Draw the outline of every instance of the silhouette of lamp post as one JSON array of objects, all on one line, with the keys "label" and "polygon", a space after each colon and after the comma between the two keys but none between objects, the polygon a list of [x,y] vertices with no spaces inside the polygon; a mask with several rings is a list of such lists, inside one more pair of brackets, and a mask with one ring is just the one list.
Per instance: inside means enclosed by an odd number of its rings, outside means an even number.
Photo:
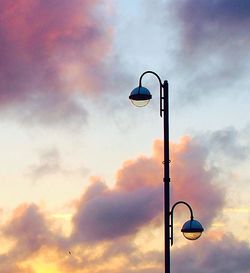
[{"label": "silhouette of lamp post", "polygon": [[170,164],[169,155],[169,94],[168,81],[166,80],[162,83],[161,79],[158,74],[152,71],[145,71],[140,77],[139,82],[139,86],[132,90],[129,98],[134,105],[138,107],[142,107],[147,105],[152,98],[150,91],[146,88],[142,86],[142,79],[145,74],[151,74],[155,75],[158,79],[160,84],[160,116],[163,117],[164,141],[164,175],[163,179],[164,189],[164,240],[165,256],[164,254],[165,262],[165,273],[170,273],[170,248],[173,244],[173,222],[174,210],[177,205],[182,204],[189,208],[190,214],[190,220],[184,223],[181,231],[186,239],[191,240],[195,240],[199,238],[204,230],[201,224],[196,220],[194,220],[193,212],[191,206],[187,203],[183,201],[179,201],[174,204],[170,211],[170,169],[169,162]]}]

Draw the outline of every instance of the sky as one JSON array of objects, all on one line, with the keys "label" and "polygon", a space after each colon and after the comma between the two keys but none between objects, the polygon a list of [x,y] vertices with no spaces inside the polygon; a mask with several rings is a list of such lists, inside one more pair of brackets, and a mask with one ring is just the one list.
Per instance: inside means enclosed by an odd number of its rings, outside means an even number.
[{"label": "sky", "polygon": [[203,224],[205,231],[196,242],[187,241],[180,232],[183,223],[189,219],[189,211],[183,206],[176,207],[174,221],[174,244],[171,250],[171,269],[173,273],[250,273],[250,203],[249,199],[250,161],[250,91],[250,51],[250,2],[246,0],[159,0],[155,1],[99,0],[2,0],[0,4],[0,163],[0,273],[150,273],[164,272],[163,225],[163,121],[159,114],[159,82],[153,75],[145,75],[141,84],[152,91],[152,101],[144,108],[135,108],[128,99],[131,90],[138,86],[139,77],[144,71],[152,70],[169,83],[171,205],[182,199],[192,206],[195,218]]}]

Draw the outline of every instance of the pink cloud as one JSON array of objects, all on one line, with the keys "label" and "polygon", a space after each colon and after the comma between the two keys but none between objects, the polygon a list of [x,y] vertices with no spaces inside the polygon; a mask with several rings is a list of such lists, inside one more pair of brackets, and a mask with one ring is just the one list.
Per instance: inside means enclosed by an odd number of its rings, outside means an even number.
[{"label": "pink cloud", "polygon": [[189,203],[193,208],[196,217],[198,217],[203,223],[205,225],[209,224],[222,208],[224,203],[224,193],[221,187],[217,184],[215,184],[217,175],[217,170],[208,167],[207,162],[208,152],[207,147],[200,144],[196,141],[187,137],[183,137],[180,143],[171,145],[171,172],[172,202],[175,202],[179,200],[183,200]]},{"label": "pink cloud", "polygon": [[34,204],[22,204],[14,210],[12,217],[7,223],[3,229],[4,235],[8,237],[17,238],[16,245],[17,252],[13,251],[12,255],[18,256],[25,257],[38,250],[44,245],[51,244],[54,239],[55,239],[51,232],[49,228],[49,222],[44,215],[40,210],[38,206]]},{"label": "pink cloud", "polygon": [[162,167],[164,166],[158,162],[155,158],[150,158],[142,156],[135,160],[125,161],[122,167],[117,173],[116,180],[117,178],[116,184],[116,188],[120,190],[131,191],[139,188],[146,187],[159,187],[159,186],[163,180],[162,176],[163,174]]},{"label": "pink cloud", "polygon": [[[0,37],[1,48],[0,53],[0,105],[6,107],[12,105],[29,104],[31,112],[60,112],[61,114],[72,113],[84,114],[81,109],[69,96],[76,91],[88,94],[99,92],[104,81],[105,70],[103,65],[111,44],[111,29],[107,22],[101,6],[98,1],[66,0],[36,0],[14,1],[4,0],[0,2],[1,14]],[[52,107],[48,109],[51,105],[46,102],[46,111],[41,107],[37,101],[50,101],[51,98],[54,102]]]},{"label": "pink cloud", "polygon": [[[142,156],[134,160],[126,161],[122,167],[117,173],[117,180],[113,189],[108,188],[103,182],[96,180],[91,184],[78,203],[77,211],[73,220],[74,231],[72,235],[75,239],[84,242],[94,242],[114,239],[135,234],[138,230],[155,219],[162,213],[163,201],[162,163],[163,159],[163,145],[162,141],[158,140],[154,142],[153,152],[153,156],[149,158]],[[172,203],[181,200],[188,202],[193,208],[196,218],[200,219],[206,227],[217,216],[224,203],[224,195],[221,189],[217,185],[213,183],[216,178],[217,172],[213,169],[209,169],[206,164],[208,153],[206,148],[192,139],[185,136],[179,144],[171,144],[171,183]]]}]

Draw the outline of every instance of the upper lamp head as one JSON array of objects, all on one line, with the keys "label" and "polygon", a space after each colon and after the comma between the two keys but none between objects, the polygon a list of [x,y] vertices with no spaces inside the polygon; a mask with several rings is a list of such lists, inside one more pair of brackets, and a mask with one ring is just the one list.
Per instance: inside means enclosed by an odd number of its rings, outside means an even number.
[{"label": "upper lamp head", "polygon": [[129,98],[134,105],[138,107],[142,107],[147,105],[152,97],[152,96],[150,92],[147,88],[140,86],[132,90],[131,94],[130,94]]},{"label": "upper lamp head", "polygon": [[186,239],[191,240],[195,240],[199,238],[204,230],[201,224],[196,220],[191,219],[191,220],[188,221],[184,223],[183,227],[182,227],[181,231]]}]

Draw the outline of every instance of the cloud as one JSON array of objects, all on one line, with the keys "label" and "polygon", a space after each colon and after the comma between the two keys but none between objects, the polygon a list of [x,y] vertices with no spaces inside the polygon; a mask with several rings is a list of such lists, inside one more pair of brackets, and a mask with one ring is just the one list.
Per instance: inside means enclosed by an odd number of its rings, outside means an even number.
[{"label": "cloud", "polygon": [[248,158],[249,152],[249,146],[245,143],[244,139],[242,142],[242,140],[244,137],[244,132],[240,132],[238,131],[233,127],[227,127],[227,128],[219,130],[209,133],[208,131],[206,134],[198,137],[204,142],[207,142],[209,147],[211,147],[211,152],[218,155],[216,156],[218,157],[222,156],[225,158],[229,160],[238,161],[244,161]]},{"label": "cloud", "polygon": [[92,245],[84,246],[80,249],[75,249],[74,253],[74,257],[70,259],[65,259],[61,264],[61,268],[66,272],[80,270],[83,268],[88,271],[95,272],[107,272],[107,271],[116,273],[131,272],[137,273],[142,272],[149,272],[149,270],[156,272],[162,272],[163,258],[163,253],[160,251],[150,251],[144,252],[139,247],[134,244],[132,240],[127,240],[127,238],[119,239],[97,245]]},{"label": "cloud", "polygon": [[[133,191],[128,192],[126,191],[110,190],[104,183],[96,181],[91,185],[80,201],[77,211],[73,219],[74,230],[72,236],[73,240],[91,243],[106,240],[113,240],[120,237],[136,233],[140,227],[154,219],[161,209],[162,205],[161,194],[161,189],[157,188],[143,187]],[[90,199],[88,191],[92,193]]]},{"label": "cloud", "polygon": [[[203,141],[186,136],[181,139],[179,143],[170,143],[170,157],[171,161],[170,165],[171,193],[172,204],[180,200],[184,201],[190,204],[194,211],[195,217],[199,218],[204,225],[209,225],[219,212],[223,206],[225,197],[222,189],[216,182],[218,174],[218,170],[208,165],[208,158],[210,154],[210,147],[208,142]],[[163,156],[163,142],[159,140],[154,142],[153,154],[153,158],[158,162],[159,166],[162,166]]]},{"label": "cloud", "polygon": [[37,179],[41,178],[46,175],[57,173],[62,171],[61,163],[61,159],[58,150],[54,149],[51,149],[42,154],[40,158],[40,162],[39,164],[30,166],[30,170],[28,175],[32,177],[33,179]]},{"label": "cloud", "polygon": [[176,69],[180,70],[185,83],[185,89],[189,92],[181,92],[180,99],[190,102],[194,102],[198,100],[202,97],[210,95],[214,93],[218,96],[225,94],[229,94],[237,89],[238,95],[246,89],[248,85],[247,74],[248,76],[250,54],[248,49],[250,44],[250,37],[247,31],[250,26],[250,6],[248,0],[243,0],[235,1],[227,0],[209,1],[203,0],[199,1],[191,0],[181,0],[170,5],[176,28],[178,29],[179,46],[176,46]]},{"label": "cloud", "polygon": [[195,216],[198,217],[205,226],[211,223],[211,222],[223,207],[225,197],[222,188],[215,183],[218,174],[216,169],[207,167],[207,159],[209,154],[207,149],[208,147],[185,136],[179,144],[173,144],[171,147],[171,163],[172,169],[171,173],[172,189],[173,187],[172,194],[173,202],[180,200],[188,202],[193,208]]},{"label": "cloud", "polygon": [[[105,73],[104,63],[111,46],[111,29],[107,19],[108,13],[105,9],[105,3],[101,5],[95,1],[71,0],[73,1],[59,0],[14,1],[3,0],[0,5],[2,13],[1,17],[0,36],[1,47],[0,58],[0,101],[1,109],[12,107],[25,107],[24,118],[27,120],[35,115],[38,121],[44,116],[47,121],[58,121],[62,116],[68,118],[79,114],[86,118],[85,112],[73,97],[74,93],[79,92],[88,95],[99,92],[104,81]],[[20,111],[19,115],[24,114]]]},{"label": "cloud", "polygon": [[[245,42],[250,42],[250,38],[249,35],[245,35],[246,31],[245,27],[250,25],[250,5],[248,0],[242,0],[236,1],[226,0],[210,1],[202,0],[198,2],[194,0],[184,0],[176,2],[176,8],[177,14],[182,22],[185,45],[194,48],[200,47],[209,42],[218,48],[223,45],[224,47],[231,35],[231,39],[232,44],[228,45],[229,47],[240,46]],[[215,41],[218,37],[220,40]]]},{"label": "cloud", "polygon": [[88,113],[84,107],[80,104],[76,97],[72,94],[73,95],[59,93],[55,93],[51,92],[46,94],[41,92],[34,93],[30,92],[33,94],[29,94],[27,98],[23,98],[11,105],[9,104],[3,105],[3,109],[2,117],[9,119],[9,118],[18,120],[20,122],[25,125],[38,125],[49,126],[53,128],[56,126],[63,126],[72,129],[79,128],[81,125],[86,123],[88,118]]},{"label": "cloud", "polygon": [[[54,223],[40,207],[34,204],[22,204],[14,211],[12,216],[1,228],[1,236],[13,241],[13,246],[5,253],[0,255],[1,273],[11,272],[18,273],[31,273],[34,269],[31,261],[43,254],[48,258],[53,252],[53,262],[63,272],[76,271],[84,268],[94,272],[107,271],[115,273],[122,273],[161,272],[163,266],[162,251],[152,251],[142,250],[135,242],[136,235],[146,227],[158,227],[162,224],[163,188],[162,176],[163,144],[161,140],[156,140],[153,145],[153,151],[151,157],[141,156],[133,160],[126,161],[117,173],[115,185],[111,188],[98,177],[93,177],[91,183],[76,203],[76,210],[72,219],[72,233],[67,237],[62,235],[61,231],[55,228]],[[177,143],[171,143],[171,182],[173,202],[180,200],[188,201],[194,210],[195,217],[202,222],[207,230],[210,223],[220,212],[224,204],[224,193],[216,183],[217,171],[206,163],[210,153],[210,142],[202,141],[197,138],[184,137]],[[249,268],[249,244],[239,241],[230,234],[225,234],[218,236],[213,236],[207,232],[195,245],[182,246],[173,251],[173,269],[175,273],[190,272],[211,272],[211,264],[215,273],[220,272],[235,272],[246,273]],[[56,150],[51,150],[41,158],[57,162],[58,156]],[[234,147],[237,148],[237,142],[229,136],[234,135],[234,130],[229,129],[226,139],[230,143],[235,143]],[[211,135],[220,142],[226,141],[220,132]],[[73,255],[67,255],[70,249]],[[225,259],[231,263],[224,263]],[[187,215],[184,208],[182,211]]]},{"label": "cloud", "polygon": [[[124,238],[115,238],[109,242],[100,244],[84,245],[79,248],[79,242],[69,242],[67,237],[60,237],[60,232],[53,229],[53,225],[39,207],[33,204],[21,204],[14,212],[11,218],[2,229],[2,236],[9,238],[15,239],[15,243],[12,249],[6,253],[0,255],[0,260],[1,264],[0,273],[5,273],[9,272],[18,273],[31,273],[36,272],[31,261],[36,259],[40,254],[45,255],[47,263],[53,257],[53,264],[58,266],[58,270],[61,272],[75,271],[84,269],[93,272],[104,272],[104,270],[115,273],[124,273],[129,272],[133,273],[150,272],[162,272],[163,266],[163,255],[162,251],[144,251],[131,240]],[[212,271],[215,273],[230,272],[248,273],[249,267],[250,248],[247,242],[239,241],[229,233],[218,237],[210,236],[203,237],[195,243],[179,247],[172,250],[172,270],[175,273],[190,272],[196,273],[201,272],[207,273]],[[101,193],[105,187],[99,184],[96,191]],[[87,198],[94,198],[94,189]],[[72,254],[68,255],[68,247],[71,247]]]},{"label": "cloud", "polygon": [[26,175],[30,177],[33,181],[36,181],[45,177],[45,176],[57,174],[62,174],[65,176],[75,172],[81,173],[81,175],[86,175],[87,171],[88,172],[87,168],[81,167],[83,168],[73,169],[68,169],[64,167],[61,156],[59,152],[56,148],[52,148],[45,151],[40,154],[39,163],[29,166],[29,169]]},{"label": "cloud", "polygon": [[123,167],[117,173],[116,180],[117,178],[116,186],[118,189],[123,190],[130,192],[134,190],[139,189],[143,187],[159,187],[159,183],[163,181],[162,175],[163,173],[162,169],[163,165],[158,161],[153,158],[149,158],[142,156],[137,159],[124,162]]},{"label": "cloud", "polygon": [[174,251],[173,254],[174,273],[190,272],[195,273],[201,272],[207,273],[211,272],[216,273],[226,272],[231,273],[237,272],[242,273],[248,273],[250,266],[250,249],[248,243],[239,241],[233,236],[231,234],[227,234],[218,240],[200,240],[194,247],[190,247],[190,245],[185,246]]},{"label": "cloud", "polygon": [[[157,218],[162,213],[163,201],[162,163],[163,159],[163,141],[157,140],[154,144],[152,157],[143,157],[125,162],[123,166],[117,173],[117,178],[116,183],[113,189],[108,188],[105,183],[95,178],[91,184],[78,202],[77,211],[73,219],[73,227],[72,240],[85,243],[95,243],[99,241],[108,241],[136,234],[143,226],[155,221],[159,225]],[[214,218],[218,215],[224,203],[224,192],[214,183],[218,172],[214,169],[209,169],[206,164],[208,153],[207,149],[191,138],[185,137],[177,144],[171,144],[171,179],[172,203],[181,200],[188,202],[193,207],[195,216],[201,220],[205,226],[209,225]]]},{"label": "cloud", "polygon": [[50,225],[51,223],[45,215],[37,205],[33,204],[22,204],[15,209],[11,218],[5,223],[1,229],[1,235],[8,239],[14,240],[14,244],[12,248],[6,253],[0,255],[0,265],[1,263],[0,273],[10,272],[17,273],[33,273],[32,267],[28,265],[23,265],[22,262],[30,259],[33,255],[37,253],[45,246],[53,246],[60,245],[59,242],[60,242],[59,237],[52,229]]},{"label": "cloud", "polygon": [[0,273],[10,273],[8,272],[17,273],[36,273],[31,269],[33,268],[23,266],[19,266],[11,264],[12,265],[1,264]]},{"label": "cloud", "polygon": [[5,236],[17,239],[16,243],[16,247],[17,251],[13,251],[17,257],[26,257],[34,252],[38,250],[44,245],[49,245],[55,239],[54,234],[52,235],[48,226],[49,222],[44,215],[40,210],[38,206],[34,204],[23,204],[16,208],[11,219],[10,220],[3,229],[3,232]]}]

